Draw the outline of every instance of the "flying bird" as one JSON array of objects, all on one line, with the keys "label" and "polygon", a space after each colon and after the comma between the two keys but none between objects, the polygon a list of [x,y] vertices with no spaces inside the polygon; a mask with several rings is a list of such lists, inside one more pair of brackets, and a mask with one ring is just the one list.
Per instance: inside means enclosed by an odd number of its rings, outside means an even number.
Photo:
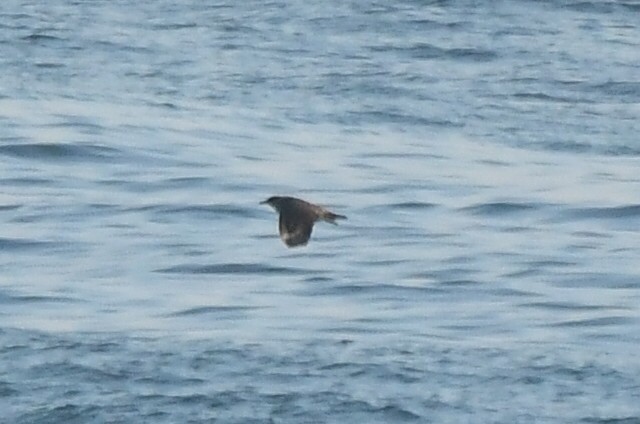
[{"label": "flying bird", "polygon": [[284,196],[273,196],[259,203],[264,204],[268,204],[276,210],[279,214],[279,229],[280,237],[285,244],[289,247],[301,246],[306,245],[310,238],[314,223],[319,220],[325,221],[337,225],[335,219],[347,219],[346,216],[333,213],[322,207],[297,198]]}]

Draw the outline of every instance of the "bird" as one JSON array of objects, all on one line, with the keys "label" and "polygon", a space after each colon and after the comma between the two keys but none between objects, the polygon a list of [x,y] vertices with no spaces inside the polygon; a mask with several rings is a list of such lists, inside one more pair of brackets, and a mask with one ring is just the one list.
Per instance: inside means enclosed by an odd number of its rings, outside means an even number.
[{"label": "bird", "polygon": [[298,198],[286,196],[273,196],[259,203],[262,204],[267,204],[274,208],[279,214],[279,231],[280,237],[286,246],[290,247],[303,246],[307,244],[310,238],[314,223],[320,220],[336,225],[336,219],[347,219],[347,216],[336,214],[322,207]]}]

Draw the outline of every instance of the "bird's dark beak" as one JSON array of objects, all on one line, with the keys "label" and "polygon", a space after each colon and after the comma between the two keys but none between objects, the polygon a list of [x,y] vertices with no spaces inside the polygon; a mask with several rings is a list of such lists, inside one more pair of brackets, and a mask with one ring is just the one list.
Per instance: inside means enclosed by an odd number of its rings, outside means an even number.
[{"label": "bird's dark beak", "polygon": [[259,202],[259,204],[267,204],[268,202],[268,200],[264,200],[264,201]]}]

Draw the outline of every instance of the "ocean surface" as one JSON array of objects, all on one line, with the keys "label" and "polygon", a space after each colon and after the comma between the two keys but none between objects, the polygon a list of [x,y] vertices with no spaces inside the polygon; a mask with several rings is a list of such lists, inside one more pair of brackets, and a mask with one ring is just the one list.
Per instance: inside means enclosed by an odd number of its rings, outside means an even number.
[{"label": "ocean surface", "polygon": [[[640,423],[640,3],[633,1],[516,0],[512,1],[174,1],[4,0],[0,5],[0,423]],[[308,247],[287,250],[277,236],[277,214],[259,202],[274,194],[296,195],[348,216],[338,227],[318,222]]]}]

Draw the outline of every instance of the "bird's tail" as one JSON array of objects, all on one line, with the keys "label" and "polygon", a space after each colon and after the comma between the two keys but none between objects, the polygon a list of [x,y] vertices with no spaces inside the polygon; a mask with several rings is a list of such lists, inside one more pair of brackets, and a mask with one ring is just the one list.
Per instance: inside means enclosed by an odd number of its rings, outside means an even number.
[{"label": "bird's tail", "polygon": [[336,214],[326,210],[323,210],[321,214],[321,219],[332,224],[337,225],[336,220],[339,219],[347,219],[347,217],[343,215]]}]

